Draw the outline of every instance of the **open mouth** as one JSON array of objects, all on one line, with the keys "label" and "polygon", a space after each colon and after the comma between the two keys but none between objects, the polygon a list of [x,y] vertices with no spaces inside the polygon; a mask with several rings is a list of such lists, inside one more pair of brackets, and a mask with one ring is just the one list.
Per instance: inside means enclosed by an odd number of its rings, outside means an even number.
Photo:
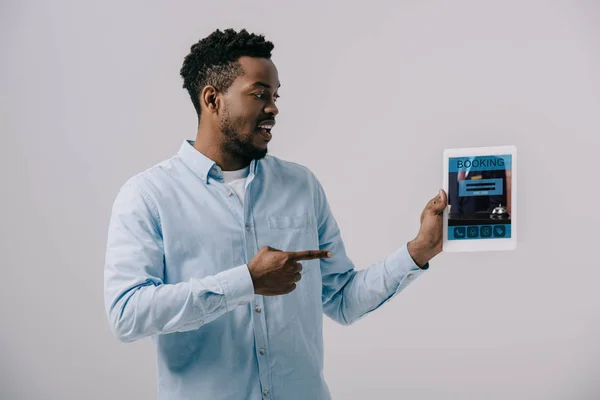
[{"label": "open mouth", "polygon": [[276,121],[272,120],[267,120],[269,121],[264,121],[258,124],[258,130],[262,138],[266,141],[270,141],[272,137],[271,130],[274,126]]}]

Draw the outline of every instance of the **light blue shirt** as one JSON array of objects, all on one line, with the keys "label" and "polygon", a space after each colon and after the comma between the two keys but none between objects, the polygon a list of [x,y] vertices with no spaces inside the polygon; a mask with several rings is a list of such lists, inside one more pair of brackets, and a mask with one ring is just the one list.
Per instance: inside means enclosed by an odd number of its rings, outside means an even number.
[{"label": "light blue shirt", "polygon": [[[105,306],[112,332],[124,343],[150,337],[156,344],[158,369],[158,398],[166,400],[201,399],[220,400],[305,399],[331,399],[323,374],[323,314],[343,325],[351,324],[386,303],[428,268],[416,266],[404,245],[381,261],[358,271],[347,256],[339,228],[328,204],[323,187],[312,172],[304,166],[269,155],[258,161],[252,161],[247,178],[244,204],[223,181],[221,169],[211,160],[195,149],[192,141],[185,141],[176,155],[129,179],[121,188],[114,202],[108,234],[104,281]],[[333,255],[330,259],[303,261],[303,275],[296,289],[287,295],[265,296],[255,294],[247,264],[264,245],[287,251],[330,250]]]}]

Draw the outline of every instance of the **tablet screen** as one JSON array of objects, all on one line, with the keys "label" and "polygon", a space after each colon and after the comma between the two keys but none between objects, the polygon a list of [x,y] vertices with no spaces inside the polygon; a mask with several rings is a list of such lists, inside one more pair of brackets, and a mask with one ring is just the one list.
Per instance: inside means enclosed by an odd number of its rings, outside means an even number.
[{"label": "tablet screen", "polygon": [[511,238],[511,223],[512,177],[511,168],[512,156],[508,153],[491,155],[452,157],[448,159],[448,240],[477,240]]}]

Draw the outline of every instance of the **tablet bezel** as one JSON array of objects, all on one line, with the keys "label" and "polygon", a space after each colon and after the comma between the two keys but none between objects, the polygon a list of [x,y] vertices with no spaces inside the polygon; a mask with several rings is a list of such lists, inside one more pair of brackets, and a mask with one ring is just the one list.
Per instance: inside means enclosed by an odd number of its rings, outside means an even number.
[{"label": "tablet bezel", "polygon": [[515,250],[517,242],[517,225],[518,221],[517,210],[517,150],[515,146],[495,146],[493,147],[479,147],[452,149],[446,149],[443,154],[443,189],[448,195],[449,177],[449,159],[456,157],[479,156],[489,156],[507,154],[511,154],[511,238],[487,238],[484,240],[448,240],[448,211],[449,207],[447,206],[443,213],[443,252],[450,252],[487,251],[500,251]]}]

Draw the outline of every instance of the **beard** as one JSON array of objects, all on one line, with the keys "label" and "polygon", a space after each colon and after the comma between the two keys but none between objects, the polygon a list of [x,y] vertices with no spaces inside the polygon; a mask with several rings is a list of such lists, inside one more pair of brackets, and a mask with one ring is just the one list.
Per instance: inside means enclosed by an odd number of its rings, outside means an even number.
[{"label": "beard", "polygon": [[241,159],[245,162],[249,163],[253,160],[263,159],[269,153],[267,148],[261,149],[252,144],[252,131],[247,136],[240,133],[240,128],[244,125],[241,119],[232,119],[226,107],[221,122],[221,129],[224,140],[221,147],[223,151],[233,155]]}]

